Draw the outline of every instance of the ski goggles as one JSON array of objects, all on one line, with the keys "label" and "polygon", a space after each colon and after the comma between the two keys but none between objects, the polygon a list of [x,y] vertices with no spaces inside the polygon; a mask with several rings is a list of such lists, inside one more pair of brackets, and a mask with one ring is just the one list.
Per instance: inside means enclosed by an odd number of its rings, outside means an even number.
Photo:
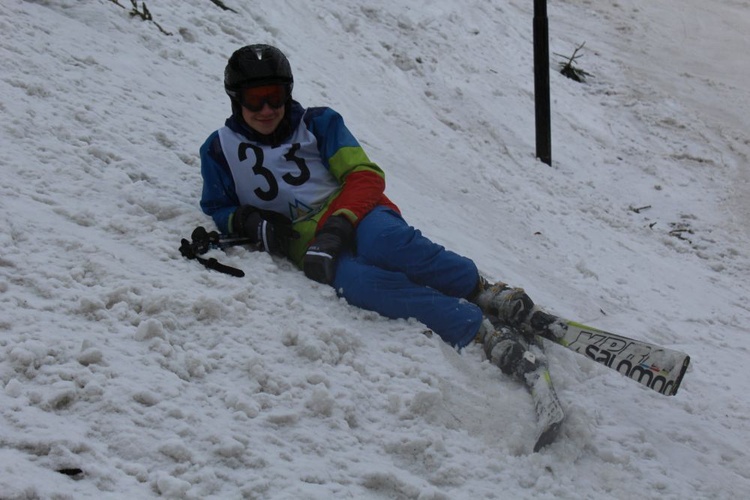
[{"label": "ski goggles", "polygon": [[239,93],[239,101],[242,106],[252,112],[260,112],[266,104],[273,109],[278,109],[284,106],[289,97],[286,85],[275,84],[273,85],[268,85],[243,89]]}]

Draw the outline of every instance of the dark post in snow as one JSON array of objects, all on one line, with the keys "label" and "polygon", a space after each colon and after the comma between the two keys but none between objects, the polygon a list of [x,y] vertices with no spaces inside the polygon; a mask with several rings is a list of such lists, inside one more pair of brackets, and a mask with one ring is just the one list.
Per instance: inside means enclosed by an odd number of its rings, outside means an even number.
[{"label": "dark post in snow", "polygon": [[547,165],[551,165],[551,134],[549,72],[549,55],[548,24],[546,0],[534,0],[533,36],[534,40],[534,63],[535,97],[536,139],[536,156]]}]

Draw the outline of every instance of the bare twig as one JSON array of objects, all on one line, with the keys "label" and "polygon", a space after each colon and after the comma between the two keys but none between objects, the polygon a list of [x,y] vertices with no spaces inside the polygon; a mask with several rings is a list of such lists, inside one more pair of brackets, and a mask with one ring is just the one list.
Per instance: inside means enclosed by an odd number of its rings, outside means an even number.
[{"label": "bare twig", "polygon": [[220,0],[212,0],[210,1],[219,7],[224,10],[227,10],[233,12],[238,12],[233,9],[228,7]]},{"label": "bare twig", "polygon": [[684,236],[686,234],[694,234],[694,231],[692,229],[684,227],[677,227],[671,230],[668,234],[681,240],[686,241],[689,243],[693,243],[690,239]]},{"label": "bare twig", "polygon": [[652,208],[651,207],[651,205],[645,205],[647,206],[638,207],[634,207],[630,206],[629,209],[634,212],[637,213],[639,213],[644,210]]},{"label": "bare twig", "polygon": [[[577,53],[584,48],[585,42],[583,42],[574,50],[573,55],[568,58],[566,62],[560,62],[560,72],[565,76],[577,82],[584,82],[587,76],[592,76],[587,72],[574,66],[575,61],[583,56]],[[556,56],[564,58],[566,57],[559,54],[555,54]]]},{"label": "bare twig", "polygon": [[[153,20],[153,17],[146,5],[145,2],[141,2],[142,7],[142,11],[138,10],[137,0],[130,0],[133,7],[130,13],[130,17],[139,16],[143,20],[153,22],[162,33],[168,36],[172,36],[172,33],[168,32],[161,27],[158,23]],[[116,0],[111,0],[116,3]]]}]

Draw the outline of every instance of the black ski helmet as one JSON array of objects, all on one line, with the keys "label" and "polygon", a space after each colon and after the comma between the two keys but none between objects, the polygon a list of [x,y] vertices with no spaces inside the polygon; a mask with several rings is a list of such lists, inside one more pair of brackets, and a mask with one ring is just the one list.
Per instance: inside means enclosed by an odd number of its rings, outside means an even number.
[{"label": "black ski helmet", "polygon": [[287,58],[278,48],[265,44],[253,44],[241,48],[235,51],[229,59],[224,74],[224,84],[226,92],[233,101],[238,101],[238,91],[246,88],[279,83],[287,86],[287,95],[291,97],[293,85],[293,77],[290,64]]}]

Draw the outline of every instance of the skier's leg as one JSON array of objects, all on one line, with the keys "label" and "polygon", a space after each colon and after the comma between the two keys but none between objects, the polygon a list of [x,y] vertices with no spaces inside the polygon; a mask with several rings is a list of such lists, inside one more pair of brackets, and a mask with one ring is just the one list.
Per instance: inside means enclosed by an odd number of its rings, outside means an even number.
[{"label": "skier's leg", "polygon": [[513,288],[502,283],[490,284],[480,276],[473,261],[448,250],[425,237],[417,230],[410,226],[396,213],[388,209],[378,207],[361,222],[357,232],[357,250],[359,255],[372,264],[382,268],[401,271],[407,275],[413,282],[429,286],[443,293],[456,297],[466,297],[478,305],[486,313],[509,325],[518,325],[524,320],[533,307],[533,302],[521,288]]},{"label": "skier's leg", "polygon": [[469,259],[450,251],[428,239],[418,230],[410,226],[395,212],[380,206],[374,210],[361,221],[357,230],[357,254],[365,261],[377,267],[403,273],[414,283],[431,287],[447,295],[464,298],[470,295],[477,285],[479,274],[475,264]]},{"label": "skier's leg", "polygon": [[447,343],[458,348],[462,348],[471,342],[476,336],[483,319],[481,310],[475,305],[467,301],[446,295],[434,289],[413,282],[403,273],[380,268],[369,264],[359,258],[347,253],[340,257],[337,265],[336,276],[333,284],[338,294],[346,299],[350,304],[373,311],[390,318],[416,318],[436,333]]}]

